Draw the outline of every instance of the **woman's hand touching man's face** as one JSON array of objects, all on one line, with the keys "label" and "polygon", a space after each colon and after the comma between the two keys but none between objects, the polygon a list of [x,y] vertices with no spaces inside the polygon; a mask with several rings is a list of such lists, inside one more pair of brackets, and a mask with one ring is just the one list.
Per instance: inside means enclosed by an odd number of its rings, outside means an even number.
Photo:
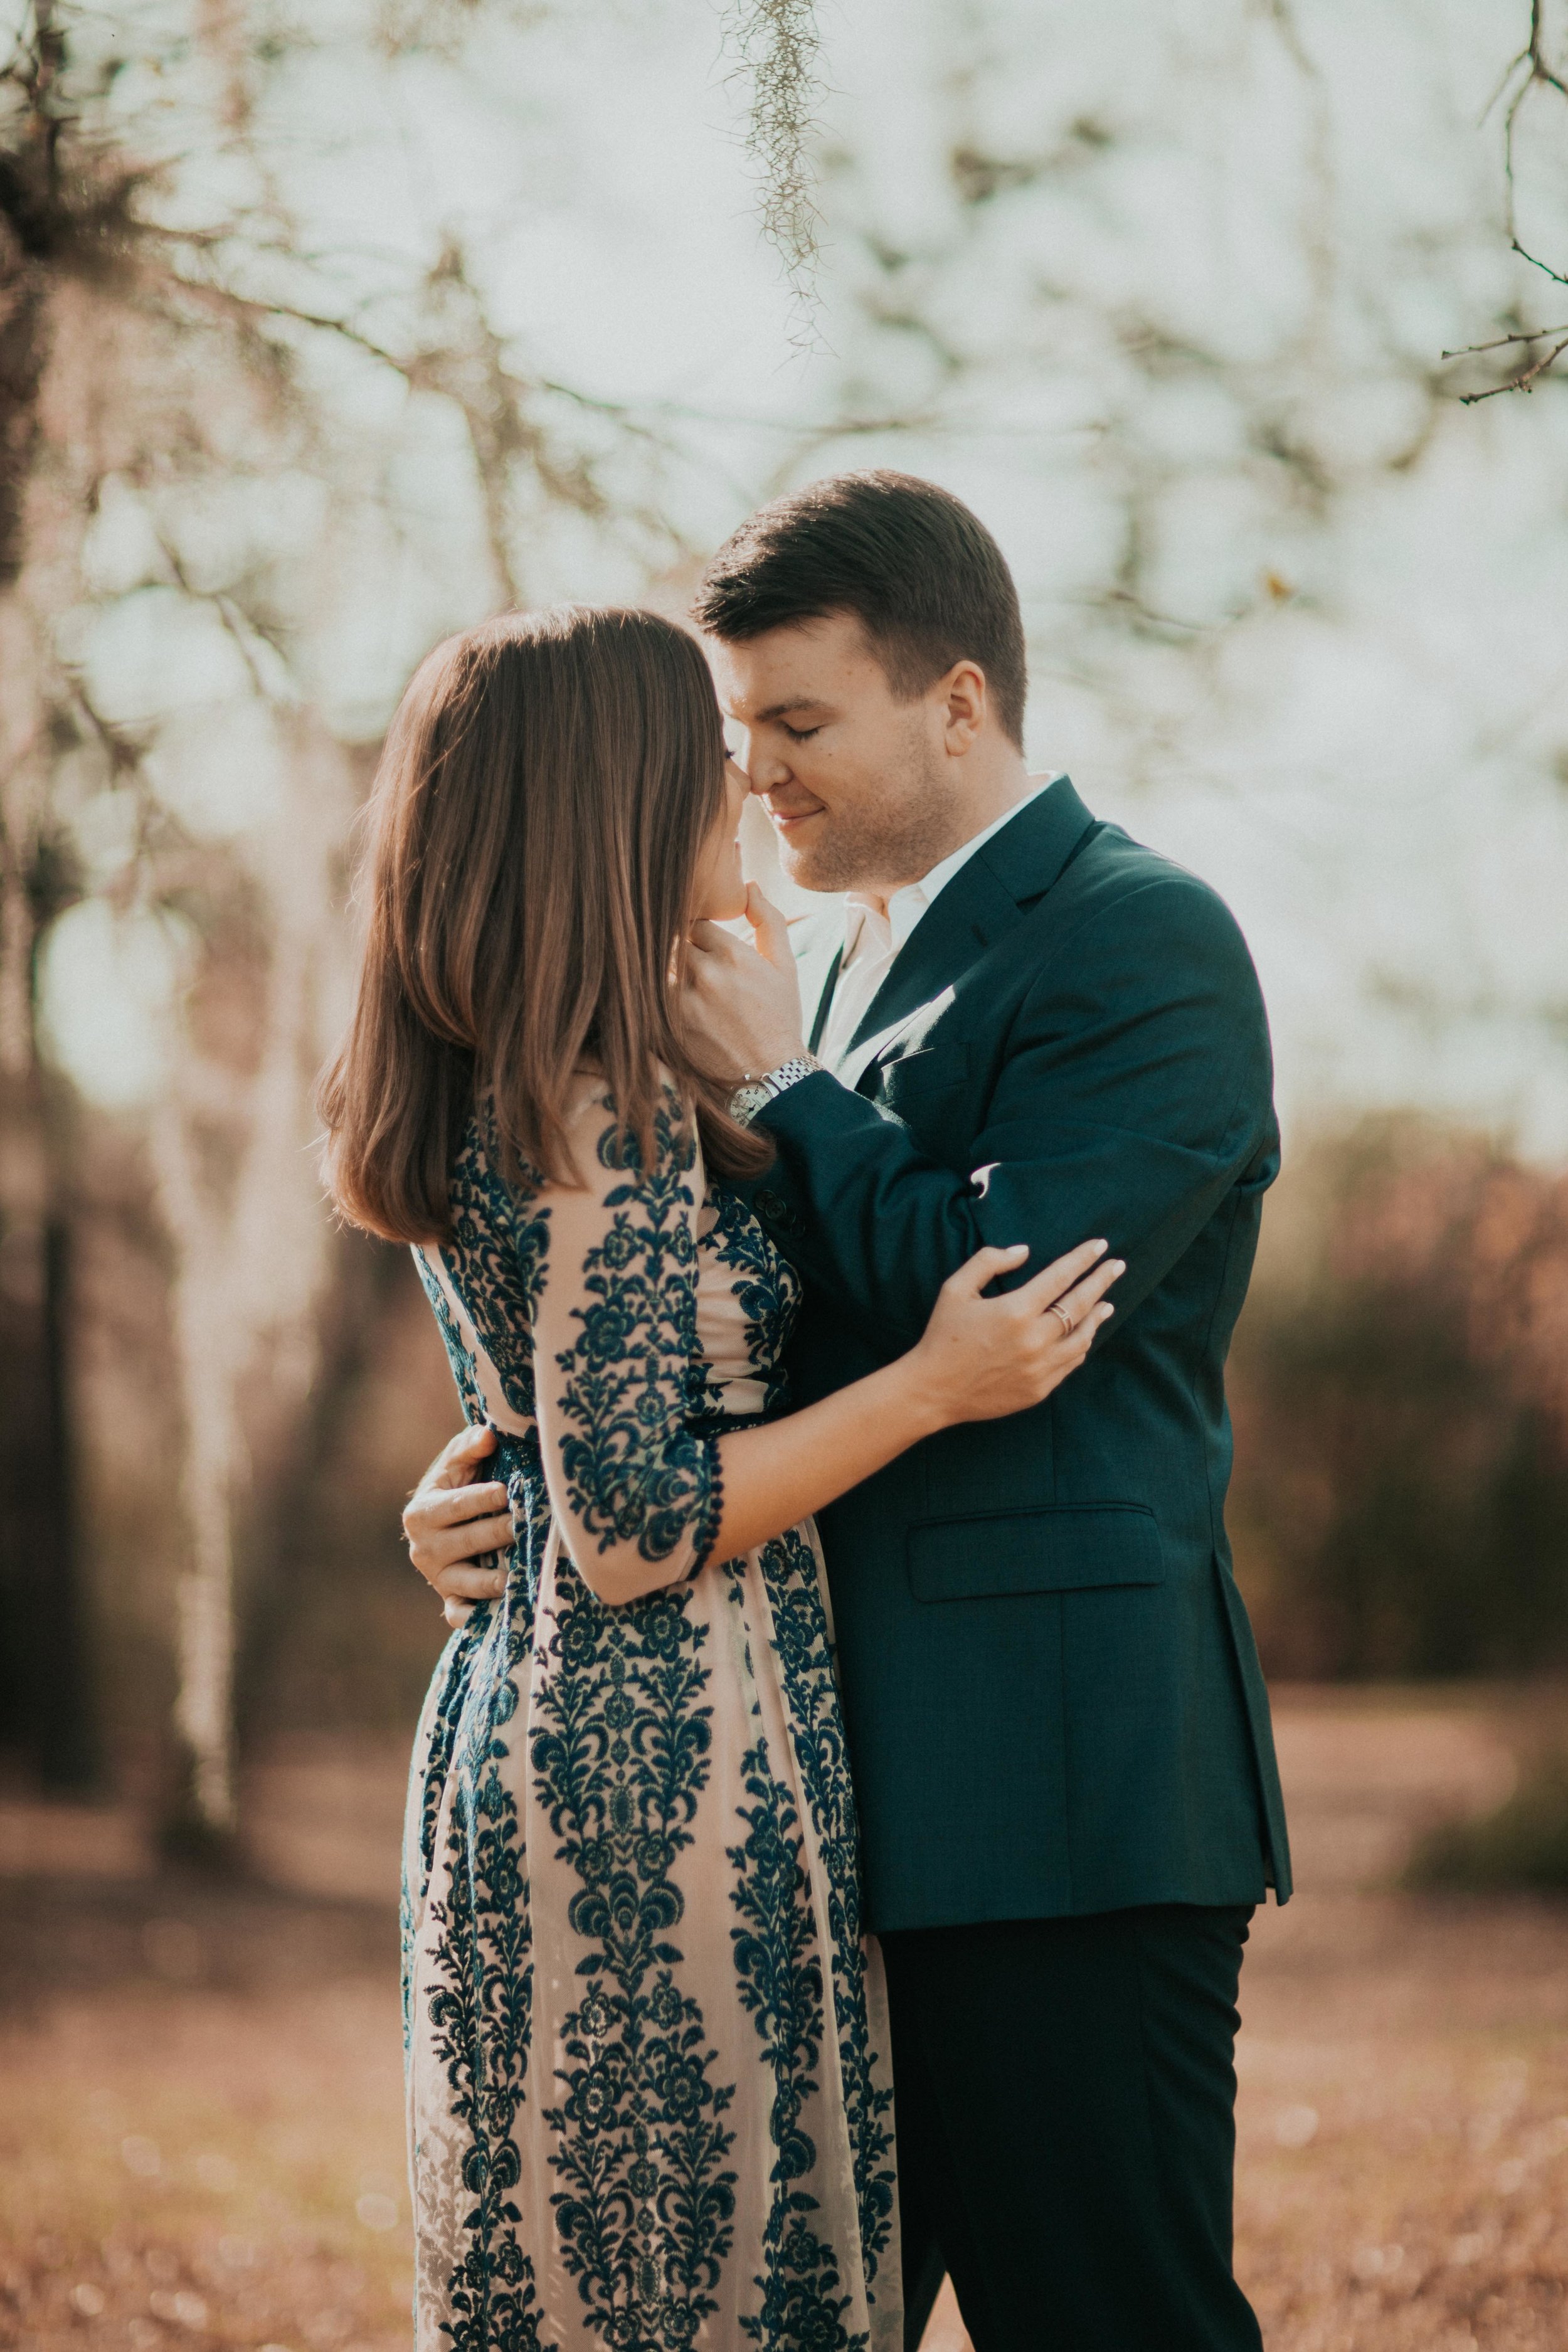
[{"label": "woman's hand touching man's face", "polygon": [[[743,875],[739,835],[742,815],[752,787],[746,772],[731,758],[725,770],[725,801],[699,857],[691,900],[693,915],[680,980],[681,1011],[689,1034],[718,1076],[735,1079],[763,1075],[803,1051],[799,993],[786,919]],[[751,926],[752,946],[721,926],[743,919]]]},{"label": "woman's hand touching man's face", "polygon": [[682,1014],[689,1036],[717,1075],[735,1080],[765,1075],[805,1052],[799,987],[785,918],[753,884],[745,884],[742,911],[752,932],[750,945],[710,919],[693,924],[681,984]]}]

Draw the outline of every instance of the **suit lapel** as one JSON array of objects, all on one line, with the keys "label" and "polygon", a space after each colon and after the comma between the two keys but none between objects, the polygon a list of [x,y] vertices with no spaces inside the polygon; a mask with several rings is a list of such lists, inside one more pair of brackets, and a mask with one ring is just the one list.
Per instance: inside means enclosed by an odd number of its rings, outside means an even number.
[{"label": "suit lapel", "polygon": [[819,1045],[830,1015],[833,1000],[843,961],[844,950],[841,946],[833,958],[826,975],[818,992],[816,1013],[811,1024],[807,1043],[808,1051],[815,1055]]},{"label": "suit lapel", "polygon": [[806,917],[791,926],[790,941],[795,954],[803,1015],[803,1026],[809,1049],[814,1051],[825,1026],[843,952],[844,919],[842,909],[837,905],[820,914]]},{"label": "suit lapel", "polygon": [[912,930],[857,1028],[851,1049],[871,1038],[897,1031],[926,1001],[946,987],[1018,922],[1023,913],[1052,887],[1095,822],[1066,776],[1059,776],[964,863]]},{"label": "suit lapel", "polygon": [[934,996],[921,1001],[910,1012],[847,1049],[835,1066],[842,1084],[861,1092],[868,1072],[879,1076],[879,1066],[892,1046],[928,1030],[952,1003],[956,991],[951,983]]}]

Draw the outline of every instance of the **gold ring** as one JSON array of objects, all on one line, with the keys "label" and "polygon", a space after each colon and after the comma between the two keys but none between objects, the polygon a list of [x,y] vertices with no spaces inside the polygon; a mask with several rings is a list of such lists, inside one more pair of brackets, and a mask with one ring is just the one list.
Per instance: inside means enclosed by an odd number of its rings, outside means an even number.
[{"label": "gold ring", "polygon": [[1066,1335],[1070,1336],[1075,1328],[1075,1322],[1059,1305],[1054,1303],[1047,1309],[1059,1320]]}]

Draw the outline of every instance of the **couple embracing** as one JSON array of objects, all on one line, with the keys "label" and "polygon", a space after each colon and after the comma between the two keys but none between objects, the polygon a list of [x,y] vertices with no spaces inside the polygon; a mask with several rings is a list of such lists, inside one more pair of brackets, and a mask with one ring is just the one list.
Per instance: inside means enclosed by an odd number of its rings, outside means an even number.
[{"label": "couple embracing", "polygon": [[[1247,947],[1219,899],[1023,761],[1024,639],[1015,587],[994,540],[956,499],[910,477],[867,472],[823,481],[754,515],[709,568],[694,609],[708,646],[650,614],[573,608],[500,619],[441,646],[415,677],[391,732],[372,804],[366,951],[351,1034],[323,1087],[334,1194],[351,1219],[413,1245],[469,1424],[426,1475],[405,1524],[456,1629],[432,1682],[415,1752],[405,1840],[405,1993],[419,2352],[893,2352],[916,2346],[945,2272],[979,2352],[1241,2352],[1261,2339],[1230,2264],[1236,1990],[1251,1909],[1289,1875],[1266,1699],[1222,1525],[1230,1448],[1221,1372],[1278,1157],[1266,1020]],[[742,877],[736,834],[746,792],[763,796],[790,878],[844,904],[790,927]]]}]

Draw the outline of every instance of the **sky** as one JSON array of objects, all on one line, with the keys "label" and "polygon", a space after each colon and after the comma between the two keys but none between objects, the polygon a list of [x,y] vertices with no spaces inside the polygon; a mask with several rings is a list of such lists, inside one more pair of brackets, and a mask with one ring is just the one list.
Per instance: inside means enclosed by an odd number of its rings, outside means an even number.
[{"label": "sky", "polygon": [[[1270,1003],[1287,1129],[1405,1104],[1503,1129],[1531,1154],[1568,1156],[1568,384],[1461,408],[1438,355],[1486,334],[1508,300],[1550,324],[1553,289],[1506,255],[1497,116],[1477,121],[1515,41],[1505,0],[1297,0],[1293,8],[1183,0],[824,0],[823,262],[805,325],[757,230],[740,82],[710,0],[632,0],[490,15],[453,54],[379,58],[366,39],[367,6],[334,0],[285,44],[264,108],[263,145],[319,259],[314,285],[391,334],[441,238],[460,241],[516,367],[622,412],[642,435],[605,460],[628,508],[655,493],[682,543],[515,504],[511,552],[524,596],[679,600],[695,563],[763,496],[845,464],[899,464],[953,488],[994,529],[1016,573],[1031,637],[1030,760],[1069,772],[1089,805],[1207,877],[1233,904]],[[374,739],[422,651],[500,600],[468,455],[453,405],[351,352],[307,355],[331,431],[285,476],[187,504],[179,530],[211,566],[266,556],[298,614],[291,684],[346,741]],[[161,582],[142,494],[112,485],[90,541],[89,591],[67,634],[102,704],[151,730],[158,788],[193,831],[242,841],[276,804],[286,751],[214,616]],[[166,922],[85,907],[66,919],[47,960],[45,1005],[59,1057],[100,1099],[134,1104],[167,1076],[183,947]],[[224,195],[225,159],[202,148],[203,68],[150,70],[174,5],[116,14],[129,60],[114,104],[184,158],[176,199],[198,217]],[[1568,268],[1568,129],[1531,102],[1520,147],[1521,233]],[[603,452],[616,436],[598,410],[542,393],[550,428]],[[83,809],[83,838],[108,877],[126,853],[105,804]],[[898,415],[908,429],[841,431]]]}]

